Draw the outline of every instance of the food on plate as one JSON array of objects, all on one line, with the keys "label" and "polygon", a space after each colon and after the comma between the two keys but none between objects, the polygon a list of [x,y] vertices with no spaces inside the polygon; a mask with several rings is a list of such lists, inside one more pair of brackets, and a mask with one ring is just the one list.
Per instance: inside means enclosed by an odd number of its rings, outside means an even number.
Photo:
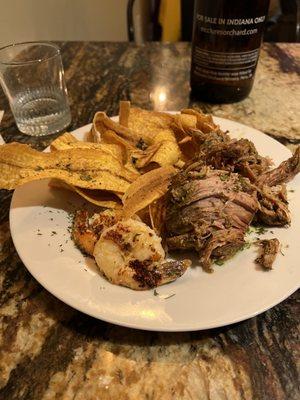
[{"label": "food on plate", "polygon": [[53,141],[50,146],[51,151],[73,149],[77,148],[86,149],[94,149],[102,151],[109,154],[118,160],[122,160],[122,150],[119,145],[115,144],[97,143],[85,142],[77,140],[73,135],[69,133],[65,133]]},{"label": "food on plate", "polygon": [[164,249],[161,244],[161,238],[135,215],[134,219],[121,220],[121,214],[112,210],[106,210],[99,213],[90,214],[85,210],[78,210],[74,216],[72,231],[72,238],[77,246],[83,253],[94,257],[99,268],[103,275],[113,283],[139,290],[155,287],[173,281],[182,275],[190,264],[188,260],[178,261],[166,261]]},{"label": "food on plate", "polygon": [[288,206],[286,187],[286,183],[291,180],[294,176],[300,172],[300,146],[295,151],[294,155],[287,160],[283,162],[276,168],[266,171],[258,177],[255,183],[257,190],[257,195],[260,206],[256,218],[257,221],[269,226],[282,226],[289,225],[291,221]]},{"label": "food on plate", "polygon": [[98,213],[89,214],[87,210],[77,210],[74,215],[73,221],[72,232],[72,238],[79,249],[83,251],[86,254],[93,256],[94,248],[96,243],[99,239],[104,229],[112,226],[120,219],[115,211],[108,209]]},{"label": "food on plate", "polygon": [[256,190],[247,178],[243,178],[239,174],[224,170],[217,170],[195,162],[179,173],[173,179],[169,191],[166,197],[166,241],[170,250],[196,250],[199,255],[201,266],[207,271],[211,271],[211,265],[214,260],[224,261],[230,257],[245,244],[244,236],[258,208],[258,202],[256,196]]},{"label": "food on plate", "polygon": [[0,165],[1,169],[0,182],[0,188],[13,189],[20,185],[30,181],[48,178],[54,178],[59,179],[69,184],[83,188],[107,190],[120,193],[124,193],[131,183],[137,178],[138,174],[131,171],[124,167],[121,162],[110,154],[101,150],[85,148],[75,148],[47,153],[40,152],[27,145],[18,143],[13,143],[0,146]]},{"label": "food on plate", "polygon": [[260,246],[260,255],[256,258],[255,262],[261,265],[263,268],[268,270],[271,269],[275,260],[276,256],[280,249],[280,243],[278,239],[274,238],[272,239],[268,239],[260,240],[256,243]]},{"label": "food on plate", "polygon": [[289,225],[291,221],[289,212],[286,187],[285,183],[291,180],[294,176],[300,172],[300,146],[295,151],[294,155],[287,160],[283,162],[276,168],[264,172],[256,181],[257,191],[257,195],[260,206],[256,216],[256,220],[268,226],[282,226]]},{"label": "food on plate", "polygon": [[101,112],[96,113],[93,122],[91,133],[91,137],[95,142],[104,143],[119,144],[123,149],[126,154],[126,166],[130,165],[138,170],[149,170],[160,166],[181,165],[181,153],[174,133],[171,127],[173,122],[173,116],[169,114],[152,112],[135,108],[130,108],[126,117],[121,116],[124,123],[125,119],[128,126],[122,125],[111,120],[105,113]]},{"label": "food on plate", "polygon": [[[213,272],[213,263],[221,264],[247,245],[245,237],[251,224],[262,224],[266,226],[288,226],[291,221],[287,198],[286,183],[300,171],[300,146],[295,154],[276,168],[272,168],[272,160],[259,154],[253,143],[245,138],[233,139],[214,122],[212,116],[187,108],[176,114],[161,113],[131,107],[130,102],[120,102],[119,123],[110,118],[103,112],[96,112],[87,141],[79,141],[71,133],[65,133],[51,143],[49,153],[38,152],[27,145],[16,143],[0,146],[0,188],[13,189],[20,185],[33,180],[51,178],[49,185],[54,188],[72,191],[99,208],[98,212],[92,214],[83,208],[75,213],[72,234],[74,242],[84,254],[94,257],[102,273],[110,282],[139,290],[152,288],[179,278],[191,263],[187,260],[177,261],[166,261],[166,251],[192,250],[198,253],[200,264],[205,271]],[[266,269],[271,269],[279,248],[279,241],[275,239],[261,241],[261,255],[255,260]]]},{"label": "food on plate", "polygon": [[167,167],[161,167],[143,174],[134,182],[129,186],[127,191],[124,194],[122,199],[123,203],[123,216],[125,219],[130,217],[151,204],[156,200],[163,196],[167,192],[171,177],[175,175],[177,171],[174,167],[171,166]]},{"label": "food on plate", "polygon": [[[244,236],[252,220],[258,221],[270,226],[284,226],[290,223],[290,217],[286,195],[286,190],[283,182],[298,170],[295,159],[299,159],[297,150],[294,156],[269,172],[271,176],[280,176],[281,185],[268,186],[265,182],[262,186],[258,176],[251,175],[252,183],[249,177],[247,170],[239,169],[241,164],[231,164],[231,168],[224,162],[225,167],[223,170],[213,169],[206,158],[203,164],[203,157],[190,165],[183,171],[177,174],[173,179],[167,196],[166,213],[166,229],[167,243],[170,249],[180,250],[195,249],[198,253],[201,266],[207,271],[211,271],[211,265],[212,261],[222,262],[230,257],[245,244]],[[284,174],[287,165],[293,165],[292,172]],[[253,170],[258,166],[253,162],[252,166]],[[238,169],[241,172],[230,172]],[[270,184],[277,181],[270,180]],[[218,167],[222,166],[220,161]],[[262,165],[261,160],[258,165]]]},{"label": "food on plate", "polygon": [[206,132],[193,128],[186,128],[182,133],[192,137],[195,156],[193,161],[187,164],[187,167],[173,178],[166,199],[166,231],[167,243],[170,249],[179,250],[195,249],[199,255],[200,263],[205,270],[211,271],[212,261],[222,262],[231,256],[245,244],[244,237],[251,220],[271,226],[282,226],[290,224],[290,217],[286,193],[285,183],[296,175],[300,169],[300,147],[296,150],[295,154],[276,168],[270,169],[271,161],[259,155],[253,143],[245,139],[233,140],[225,133],[213,127],[211,132]]},{"label": "food on plate", "polygon": [[286,189],[285,185],[272,186],[264,185],[261,187],[257,186],[257,196],[259,203],[259,209],[255,217],[255,221],[262,224],[266,226],[285,226],[291,224],[290,212],[289,212],[287,196]]},{"label": "food on plate", "polygon": [[286,183],[294,178],[296,174],[300,173],[300,147],[298,147],[295,152],[293,156],[287,160],[281,163],[279,167],[268,171],[265,171],[262,175],[258,177],[258,185],[261,186],[265,185],[272,186],[276,186],[281,184]]},{"label": "food on plate", "polygon": [[81,197],[91,203],[97,206],[112,209],[120,209],[122,206],[122,200],[121,202],[122,193],[115,192],[104,190],[91,189],[78,187],[65,182],[59,179],[54,179],[54,178],[49,181],[49,186],[53,188],[59,189],[63,189],[77,193]]},{"label": "food on plate", "polygon": [[205,129],[193,128],[187,128],[181,133],[186,135],[183,140],[190,136],[193,149],[193,158],[195,158],[204,165],[209,165],[216,169],[222,169],[240,173],[252,180],[268,169],[272,161],[259,155],[253,143],[246,139],[231,139],[227,133],[220,130],[217,126],[210,124],[205,124]]},{"label": "food on plate", "polygon": [[104,276],[111,282],[115,284],[125,286],[135,290],[143,290],[153,288],[175,280],[184,274],[190,264],[190,260],[174,261],[165,261],[165,252],[161,244],[161,238],[157,236],[153,230],[141,221],[130,219],[126,220],[120,221],[111,227],[104,230],[96,244],[94,250],[94,255],[97,265]]}]

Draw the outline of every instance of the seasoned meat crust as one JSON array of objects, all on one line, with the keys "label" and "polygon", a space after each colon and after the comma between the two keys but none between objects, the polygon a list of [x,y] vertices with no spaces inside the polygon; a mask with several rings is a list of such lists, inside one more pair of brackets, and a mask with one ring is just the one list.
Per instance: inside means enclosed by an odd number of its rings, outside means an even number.
[{"label": "seasoned meat crust", "polygon": [[268,269],[266,270],[272,269],[273,264],[278,253],[280,248],[280,243],[278,239],[274,238],[272,239],[266,240],[260,240],[256,243],[260,246],[260,255],[255,259],[256,263],[260,264],[263,268]]},{"label": "seasoned meat crust", "polygon": [[168,247],[172,250],[179,249],[195,249],[199,254],[202,267],[207,271],[211,271],[211,263],[213,259],[226,260],[244,245],[244,235],[258,208],[258,203],[255,189],[248,179],[230,171],[214,170],[209,167],[201,167],[195,164],[188,167],[186,171],[178,174],[173,180],[167,199],[166,226]]},{"label": "seasoned meat crust", "polygon": [[[193,148],[190,149],[195,156],[194,160],[189,162],[184,171],[179,172],[173,179],[166,197],[166,218],[165,222],[166,242],[170,250],[194,250],[198,252],[201,265],[207,271],[212,271],[211,263],[217,260],[222,261],[230,257],[245,244],[244,237],[251,222],[260,223],[270,226],[282,226],[289,225],[291,221],[288,206],[285,183],[292,179],[300,170],[300,146],[296,151],[294,155],[274,169],[270,169],[271,161],[267,158],[259,155],[253,143],[247,139],[231,140],[227,133],[222,132],[218,129],[214,129],[210,132],[197,129],[190,129],[187,134],[192,138]],[[271,242],[273,251],[276,242]]]}]

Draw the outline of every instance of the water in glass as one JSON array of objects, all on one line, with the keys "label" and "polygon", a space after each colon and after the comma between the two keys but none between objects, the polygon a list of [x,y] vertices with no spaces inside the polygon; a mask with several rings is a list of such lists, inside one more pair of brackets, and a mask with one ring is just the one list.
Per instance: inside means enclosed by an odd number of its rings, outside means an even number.
[{"label": "water in glass", "polygon": [[39,136],[58,131],[69,124],[71,120],[69,106],[63,93],[55,87],[51,86],[46,86],[39,89],[31,90],[27,90],[17,95],[11,105],[19,130],[30,135]]}]

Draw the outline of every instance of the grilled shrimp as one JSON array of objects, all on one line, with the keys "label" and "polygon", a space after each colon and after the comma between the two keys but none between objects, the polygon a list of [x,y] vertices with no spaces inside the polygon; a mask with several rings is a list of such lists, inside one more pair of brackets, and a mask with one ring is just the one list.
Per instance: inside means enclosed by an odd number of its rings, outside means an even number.
[{"label": "grilled shrimp", "polygon": [[78,248],[85,253],[92,256],[93,254],[95,244],[99,239],[102,232],[105,228],[113,226],[117,221],[119,219],[115,211],[106,209],[108,210],[99,213],[95,213],[90,216],[87,210],[80,210],[75,213],[74,222],[73,220],[72,237]]},{"label": "grilled shrimp", "polygon": [[152,229],[142,222],[137,220],[129,219],[130,220],[120,221],[111,227],[104,229],[94,249],[94,255],[97,265],[104,276],[112,283],[128,287],[135,290],[142,290],[156,287],[172,281],[183,275],[190,264],[190,260],[176,261],[166,261],[164,249],[161,244],[161,240]]}]

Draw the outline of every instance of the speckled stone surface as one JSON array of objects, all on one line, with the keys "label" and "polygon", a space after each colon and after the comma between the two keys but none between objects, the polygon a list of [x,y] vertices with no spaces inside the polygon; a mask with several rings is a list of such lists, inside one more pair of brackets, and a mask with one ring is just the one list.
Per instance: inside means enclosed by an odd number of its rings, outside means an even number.
[{"label": "speckled stone surface", "polygon": [[[8,214],[11,192],[0,191],[0,315],[1,319],[0,338],[0,400],[22,399],[129,400],[134,399],[177,400],[300,400],[300,365],[299,292],[279,305],[259,316],[238,324],[210,331],[172,334],[137,331],[119,327],[88,317],[68,307],[44,290],[28,273],[13,247],[8,226]],[[119,99],[129,99],[139,107],[174,110],[193,105],[219,116],[232,119],[255,127],[277,138],[292,149],[300,139],[299,114],[300,94],[299,66],[300,44],[265,44],[262,50],[254,88],[249,98],[239,103],[227,105],[212,105],[190,102],[189,93],[190,45],[183,43],[172,45],[150,44],[140,47],[123,43],[77,43],[61,43],[73,119],[70,129],[74,129],[91,121],[96,110],[106,110],[109,115],[117,114]],[[4,96],[0,92],[0,108],[6,111],[0,131],[6,141],[24,141],[42,150],[54,137],[38,139],[28,137],[18,132]]]}]

